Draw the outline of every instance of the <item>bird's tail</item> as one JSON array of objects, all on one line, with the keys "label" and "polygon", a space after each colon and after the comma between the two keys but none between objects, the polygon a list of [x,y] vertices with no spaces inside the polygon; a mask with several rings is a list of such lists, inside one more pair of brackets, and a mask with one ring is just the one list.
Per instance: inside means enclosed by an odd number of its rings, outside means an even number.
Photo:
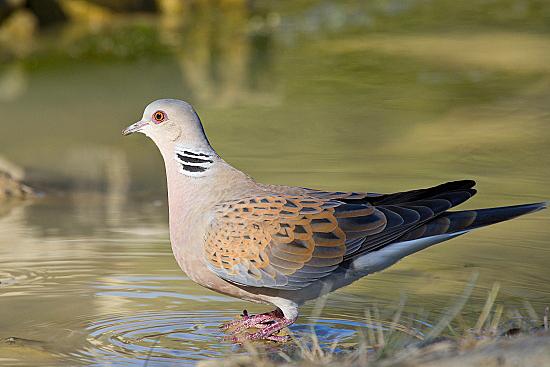
[{"label": "bird's tail", "polygon": [[404,257],[436,244],[456,237],[475,229],[514,218],[523,215],[541,210],[548,207],[548,202],[537,203],[503,207],[458,211],[449,211],[444,213],[432,220],[407,233],[382,249],[368,253],[359,257],[352,262],[352,266],[361,276],[382,270],[395,263]]},{"label": "bird's tail", "polygon": [[406,241],[445,234],[464,233],[474,229],[504,221],[541,210],[548,206],[548,202],[536,203],[502,207],[480,209],[460,211],[451,211],[445,212],[433,220],[428,222],[423,225],[399,238],[396,242]]}]

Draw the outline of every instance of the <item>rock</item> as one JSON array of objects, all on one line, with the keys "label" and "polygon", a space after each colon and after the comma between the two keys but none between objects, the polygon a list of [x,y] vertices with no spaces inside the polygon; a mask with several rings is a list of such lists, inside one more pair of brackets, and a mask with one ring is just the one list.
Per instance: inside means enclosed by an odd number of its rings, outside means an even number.
[{"label": "rock", "polygon": [[6,172],[0,171],[0,202],[7,199],[14,198],[19,199],[23,199],[28,198],[34,196],[34,191],[28,186],[14,179],[10,174]]},{"label": "rock", "polygon": [[35,191],[28,186],[21,182],[24,175],[23,170],[19,167],[8,161],[0,157],[0,202],[13,198],[14,199],[26,199],[35,196]]}]

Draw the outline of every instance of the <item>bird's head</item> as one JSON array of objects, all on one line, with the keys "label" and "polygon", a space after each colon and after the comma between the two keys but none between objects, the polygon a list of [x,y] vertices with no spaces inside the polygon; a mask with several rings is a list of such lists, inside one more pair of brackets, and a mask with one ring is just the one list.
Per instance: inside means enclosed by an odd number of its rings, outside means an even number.
[{"label": "bird's head", "polygon": [[173,99],[162,99],[150,103],[145,109],[141,120],[131,125],[123,131],[123,135],[128,135],[136,132],[140,132],[151,138],[159,149],[163,157],[168,171],[172,172],[176,171],[186,176],[195,177],[202,177],[207,176],[214,164],[218,160],[218,156],[210,145],[204,132],[200,119],[191,105],[184,101]]},{"label": "bird's head", "polygon": [[123,131],[123,135],[129,135],[136,132],[142,133],[151,138],[161,150],[166,147],[179,144],[198,149],[204,149],[210,147],[199,118],[192,106],[187,102],[175,99],[160,99],[149,104],[145,109],[141,120],[128,127]]}]

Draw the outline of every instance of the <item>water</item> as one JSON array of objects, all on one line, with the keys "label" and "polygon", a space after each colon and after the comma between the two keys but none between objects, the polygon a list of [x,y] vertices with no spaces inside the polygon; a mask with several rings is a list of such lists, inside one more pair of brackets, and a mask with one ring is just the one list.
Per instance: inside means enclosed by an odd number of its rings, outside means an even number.
[{"label": "water", "polygon": [[[225,341],[217,326],[243,312],[265,312],[268,308],[231,299],[200,288],[185,277],[172,258],[168,239],[164,175],[159,153],[144,137],[121,138],[121,129],[140,118],[143,107],[153,99],[164,97],[182,98],[195,103],[213,145],[224,158],[260,181],[338,190],[397,191],[462,178],[476,178],[480,192],[465,208],[538,201],[550,198],[550,143],[550,45],[545,11],[532,12],[529,2],[498,2],[474,19],[468,18],[469,10],[451,2],[438,8],[410,2],[374,2],[369,5],[350,1],[220,8],[215,5],[194,8],[194,16],[174,25],[169,18],[139,18],[112,24],[99,31],[67,26],[39,37],[42,48],[16,51],[4,46],[0,69],[1,97],[0,155],[29,169],[29,180],[47,191],[46,197],[21,205],[9,203],[0,205],[0,360],[3,365],[98,365],[131,366],[149,361],[149,366],[192,365],[197,361],[241,351]],[[426,331],[463,290],[474,271],[480,277],[462,316],[467,323],[476,319],[494,282],[502,285],[497,301],[509,308],[524,309],[527,300],[539,314],[550,301],[549,267],[550,215],[547,211],[475,232],[412,256],[383,273],[372,275],[330,296],[319,316],[314,304],[307,304],[292,331],[300,334],[314,326],[322,342],[352,346],[359,339],[357,330],[367,328],[364,309],[379,309],[381,319],[389,320],[401,301],[405,301],[403,323]]]}]

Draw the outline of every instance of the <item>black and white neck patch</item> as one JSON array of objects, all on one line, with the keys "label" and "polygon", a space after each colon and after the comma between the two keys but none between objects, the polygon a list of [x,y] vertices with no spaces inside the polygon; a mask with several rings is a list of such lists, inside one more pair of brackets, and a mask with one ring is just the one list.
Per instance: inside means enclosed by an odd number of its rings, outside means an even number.
[{"label": "black and white neck patch", "polygon": [[190,148],[176,147],[175,154],[175,158],[180,166],[180,172],[185,175],[193,177],[199,177],[203,175],[214,163],[214,155],[210,152],[202,151]]}]

